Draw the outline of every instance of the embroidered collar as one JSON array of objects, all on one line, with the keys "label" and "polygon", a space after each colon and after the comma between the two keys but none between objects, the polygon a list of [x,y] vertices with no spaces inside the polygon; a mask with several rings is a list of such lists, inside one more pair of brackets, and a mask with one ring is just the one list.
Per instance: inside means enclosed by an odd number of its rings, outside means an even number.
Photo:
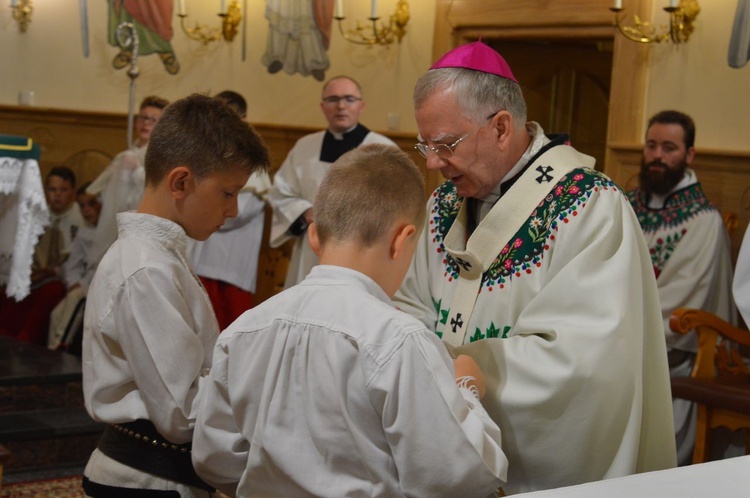
[{"label": "embroidered collar", "polygon": [[184,230],[181,226],[174,222],[161,217],[132,211],[117,213],[118,237],[123,238],[130,237],[147,238],[155,244],[167,251],[173,251],[179,254],[184,259],[186,255],[187,243],[187,236]]}]

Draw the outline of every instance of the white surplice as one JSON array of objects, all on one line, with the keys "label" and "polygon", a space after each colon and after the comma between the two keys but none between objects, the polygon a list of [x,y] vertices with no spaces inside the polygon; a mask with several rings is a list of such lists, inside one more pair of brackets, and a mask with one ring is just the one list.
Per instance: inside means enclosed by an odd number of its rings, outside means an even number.
[{"label": "white surplice", "polygon": [[[298,140],[275,175],[269,201],[273,207],[273,216],[270,239],[271,247],[278,247],[291,238],[295,238],[293,252],[285,282],[286,289],[303,280],[310,270],[319,261],[308,244],[306,232],[296,237],[288,231],[290,227],[307,209],[312,207],[319,186],[332,163],[321,161],[320,157],[325,131],[321,131],[303,137]],[[383,135],[370,131],[360,145],[378,143],[395,146],[395,143]]]},{"label": "white surplice", "polygon": [[[663,330],[655,280],[638,222],[623,193],[609,178],[587,167],[587,157],[577,153],[560,138],[544,147],[570,148],[561,156],[579,158],[560,162],[553,159],[533,161],[522,175],[498,201],[473,232],[469,228],[467,204],[449,181],[437,188],[427,203],[428,218],[409,272],[394,300],[399,307],[422,320],[429,329],[450,335],[454,329],[467,331],[455,352],[474,356],[486,376],[487,390],[484,406],[503,431],[503,448],[509,460],[507,493],[541,490],[675,466],[675,454],[670,390]],[[522,223],[513,236],[497,240],[506,219],[520,216]],[[477,257],[487,243],[499,248],[493,261]],[[527,194],[534,184],[550,181],[546,194]],[[464,306],[468,302],[474,304],[469,316],[456,314],[451,305]],[[476,286],[466,285],[476,278]]]},{"label": "white surplice", "polygon": [[[179,225],[159,217],[131,212],[117,214],[119,237],[101,260],[90,287],[85,311],[82,365],[84,402],[89,413],[95,420],[110,423],[121,423],[142,419],[149,419],[163,437],[176,444],[190,442],[200,398],[200,386],[211,365],[211,355],[219,330],[208,296],[186,262],[187,235]],[[85,472],[90,479],[101,484],[118,485],[122,483],[110,480],[105,469],[90,463]],[[98,455],[94,461],[103,461]]]},{"label": "white surplice", "polygon": [[192,455],[196,470],[204,479],[233,496],[405,496],[460,497],[485,496],[494,492],[506,477],[507,461],[500,447],[500,432],[471,392],[456,387],[452,362],[443,344],[417,320],[395,309],[382,289],[371,278],[348,268],[324,265],[315,267],[304,281],[244,314],[219,336],[196,427]]}]

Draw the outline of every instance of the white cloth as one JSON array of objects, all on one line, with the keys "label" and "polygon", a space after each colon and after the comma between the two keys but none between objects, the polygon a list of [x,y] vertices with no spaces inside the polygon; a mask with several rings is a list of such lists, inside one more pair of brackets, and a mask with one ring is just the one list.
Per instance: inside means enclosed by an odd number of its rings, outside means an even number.
[{"label": "white cloth", "polygon": [[275,63],[281,64],[285,72],[289,74],[298,73],[303,76],[323,73],[328,69],[330,64],[321,32],[317,25],[313,9],[314,0],[266,0],[265,16],[269,25],[266,50],[263,55],[261,62],[268,67]]},{"label": "white cloth", "polygon": [[729,67],[740,68],[744,66],[750,58],[750,0],[737,0],[737,6],[729,45],[728,60]]},{"label": "white cloth", "polygon": [[[736,311],[732,299],[732,265],[730,243],[721,215],[705,196],[694,172],[688,168],[683,179],[667,195],[647,197],[639,188],[627,193],[642,228],[656,277],[668,351],[697,352],[697,333],[683,334],[670,331],[669,318],[678,307],[701,309],[714,314],[731,323],[736,323]],[[678,398],[673,401],[678,463],[691,464],[695,437],[695,408],[692,402]],[[670,375],[674,377],[686,377],[690,375],[695,359],[694,355],[689,355],[679,364],[671,365]]]},{"label": "white cloth", "polygon": [[[508,494],[552,488],[675,466],[675,452],[670,390],[663,331],[655,281],[638,223],[624,195],[609,178],[591,169],[583,168],[570,171],[537,203],[523,225],[498,254],[491,266],[479,276],[482,281],[470,319],[464,345],[454,349],[474,357],[486,375],[485,407],[504,433],[503,448],[509,460],[507,484],[503,488]],[[458,262],[446,250],[444,240],[456,219],[466,219],[465,203],[448,181],[431,196],[427,207],[428,219],[407,277],[394,299],[399,307],[422,320],[431,331],[459,325],[446,323],[462,276]],[[493,239],[486,222],[495,212],[510,213],[519,208],[506,202],[518,182],[495,205],[487,219],[471,233],[466,246],[475,238]],[[551,164],[552,168],[570,168],[570,164]],[[543,182],[544,168],[535,172]]]},{"label": "white cloth", "polygon": [[733,276],[730,243],[721,215],[706,197],[692,170],[687,170],[685,181],[676,186],[664,199],[659,209],[647,208],[645,193],[639,189],[627,193],[641,225],[650,254],[652,265],[656,276],[668,350],[675,349],[697,353],[697,336],[693,334],[683,335],[669,331],[669,317],[678,308],[684,307],[704,310],[714,314],[731,323],[736,323],[736,311],[732,301],[732,280]]},{"label": "white cloth", "polygon": [[[68,257],[63,264],[63,280],[68,291],[63,299],[55,307],[50,316],[47,348],[56,350],[65,340],[65,345],[69,345],[74,338],[64,336],[69,329],[72,333],[81,325],[83,318],[83,309],[81,303],[85,300],[91,277],[93,277],[93,273],[87,271],[88,257],[95,233],[95,227],[85,224],[79,228]],[[80,286],[71,290],[70,287],[76,284]]]},{"label": "white cloth", "polygon": [[258,259],[262,243],[264,224],[265,204],[264,200],[271,186],[271,180],[266,172],[252,174],[243,190],[238,195],[238,217],[228,219],[218,232],[214,233],[205,241],[193,241],[190,252],[190,260],[197,275],[229,283],[247,292],[255,293],[257,281]]},{"label": "white cloth", "polygon": [[192,457],[198,474],[232,496],[486,496],[501,486],[508,463],[500,447],[500,432],[471,392],[456,387],[452,362],[443,344],[418,321],[394,309],[384,292],[371,278],[348,268],[323,265],[315,267],[303,282],[245,313],[219,336],[196,427]]},{"label": "white cloth", "polygon": [[[288,232],[290,227],[307,209],[312,207],[319,186],[332,163],[320,161],[320,156],[325,130],[302,137],[298,140],[275,175],[269,201],[273,208],[273,215],[270,239],[271,247],[278,247],[294,236]],[[308,244],[306,232],[296,238],[284,288],[288,288],[303,280],[310,270],[319,261]],[[378,143],[395,146],[395,143],[383,135],[370,131],[360,145]]]},{"label": "white cloth", "polygon": [[[150,215],[129,212],[118,214],[118,239],[102,259],[90,287],[85,311],[82,365],[84,402],[89,413],[95,420],[110,423],[120,423],[143,419],[149,419],[163,437],[176,444],[190,441],[200,397],[200,385],[211,364],[211,354],[219,329],[208,296],[185,260],[187,236],[182,228],[171,221]],[[118,485],[105,477],[94,480],[102,484]]]},{"label": "white cloth", "polygon": [[0,285],[6,285],[6,295],[20,301],[30,294],[31,271],[34,249],[49,220],[49,213],[38,163],[35,159],[20,159],[8,157],[0,157]]},{"label": "white cloth", "polygon": [[746,229],[742,244],[739,252],[735,269],[733,284],[733,296],[737,307],[746,325],[750,325],[750,229]]},{"label": "white cloth", "polygon": [[101,210],[97,225],[95,239],[91,249],[89,264],[90,272],[95,271],[98,263],[111,245],[117,238],[117,222],[116,217],[118,213],[137,209],[143,195],[145,187],[145,168],[144,163],[147,146],[143,146],[124,151],[117,155],[107,167],[92,183],[87,189],[87,193],[98,196],[102,204]]},{"label": "white cloth", "polygon": [[90,283],[91,278],[94,275],[87,271],[88,267],[89,256],[95,235],[95,227],[84,223],[79,228],[67,258],[63,265],[63,279],[67,289],[73,285],[78,284],[86,291]]}]

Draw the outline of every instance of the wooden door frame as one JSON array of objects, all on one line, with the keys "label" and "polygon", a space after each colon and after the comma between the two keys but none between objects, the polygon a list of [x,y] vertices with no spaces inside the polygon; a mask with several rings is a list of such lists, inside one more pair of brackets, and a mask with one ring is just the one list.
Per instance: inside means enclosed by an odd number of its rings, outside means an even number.
[{"label": "wooden door frame", "polygon": [[[433,61],[454,47],[481,37],[514,40],[543,39],[578,39],[585,38],[608,39],[613,41],[612,75],[608,116],[607,143],[604,170],[617,181],[621,175],[621,154],[642,142],[646,89],[648,73],[648,45],[632,42],[619,35],[613,24],[613,14],[602,0],[473,0],[436,0],[435,28],[433,42]],[[628,0],[627,5],[628,13],[649,19],[652,11],[652,0]]]}]

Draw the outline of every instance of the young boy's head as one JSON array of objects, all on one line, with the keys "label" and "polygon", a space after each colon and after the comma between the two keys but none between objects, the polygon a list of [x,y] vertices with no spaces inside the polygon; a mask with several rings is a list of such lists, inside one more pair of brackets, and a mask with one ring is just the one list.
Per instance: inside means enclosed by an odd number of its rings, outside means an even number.
[{"label": "young boy's head", "polygon": [[58,214],[65,212],[72,205],[75,200],[76,184],[76,177],[72,170],[66,167],[62,166],[53,168],[48,174],[45,180],[45,194],[48,206],[53,213]]},{"label": "young boy's head", "polygon": [[79,206],[81,214],[84,219],[89,225],[93,226],[97,225],[102,206],[97,196],[87,193],[86,190],[91,184],[91,182],[87,182],[77,190],[76,197],[76,201]]},{"label": "young boy's head", "polygon": [[324,253],[332,246],[350,252],[353,259],[371,257],[382,258],[382,275],[368,275],[376,280],[390,296],[398,289],[408,269],[425,216],[424,180],[418,168],[408,156],[397,147],[379,144],[371,144],[359,147],[341,156],[330,168],[319,188],[314,203],[315,220],[312,226],[313,247]]},{"label": "young boy's head", "polygon": [[269,162],[268,151],[258,135],[225,100],[194,94],[168,105],[153,131],[145,157],[145,171],[146,191],[139,211],[167,218],[181,225],[189,236],[197,240],[204,240],[224,223],[226,219],[237,215],[237,196],[253,171],[266,169]]}]

